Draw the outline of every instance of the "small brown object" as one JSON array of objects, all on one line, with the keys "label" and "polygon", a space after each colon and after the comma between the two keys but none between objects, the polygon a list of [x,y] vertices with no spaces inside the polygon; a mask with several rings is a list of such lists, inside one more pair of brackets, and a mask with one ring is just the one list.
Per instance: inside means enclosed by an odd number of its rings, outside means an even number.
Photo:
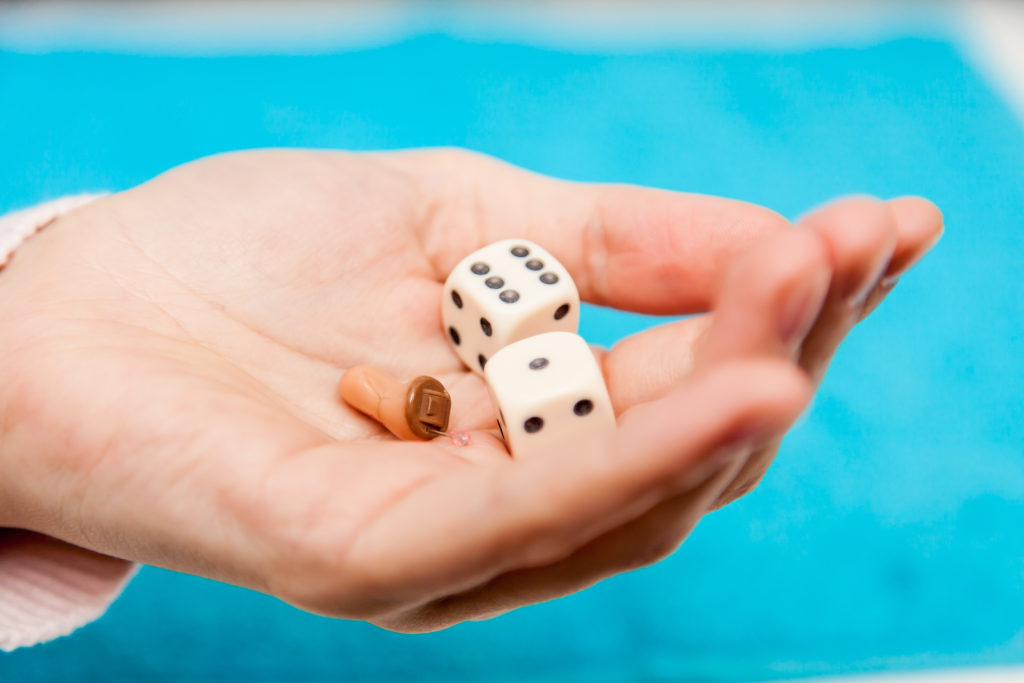
[{"label": "small brown object", "polygon": [[452,399],[442,384],[434,378],[427,376],[418,377],[405,385],[383,370],[370,365],[360,365],[349,369],[342,377],[339,383],[339,396],[349,405],[378,421],[400,439],[408,440],[417,439],[428,440],[445,433],[448,427]]}]

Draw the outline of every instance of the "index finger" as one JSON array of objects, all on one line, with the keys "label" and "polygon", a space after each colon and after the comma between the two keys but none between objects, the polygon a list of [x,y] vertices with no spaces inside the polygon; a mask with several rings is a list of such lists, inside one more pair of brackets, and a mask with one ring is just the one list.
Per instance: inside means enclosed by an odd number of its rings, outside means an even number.
[{"label": "index finger", "polygon": [[584,301],[649,314],[688,314],[709,309],[718,277],[735,254],[763,235],[790,227],[785,218],[766,208],[736,200],[633,186],[570,182],[527,171],[485,156],[461,150],[437,149],[378,154],[378,158],[410,175],[420,194],[417,233],[439,279],[444,279],[457,262],[476,249],[503,238],[520,237],[539,243],[564,264],[573,277]]}]

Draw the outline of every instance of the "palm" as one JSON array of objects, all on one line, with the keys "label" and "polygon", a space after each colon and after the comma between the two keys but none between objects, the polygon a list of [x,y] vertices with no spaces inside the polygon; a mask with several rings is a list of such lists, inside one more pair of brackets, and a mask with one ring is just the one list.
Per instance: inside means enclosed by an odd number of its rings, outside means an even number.
[{"label": "palm", "polygon": [[[427,628],[561,594],[671,549],[741,471],[750,448],[727,466],[702,470],[667,446],[656,464],[620,473],[582,459],[609,446],[587,443],[563,462],[515,466],[492,433],[495,417],[481,379],[464,369],[445,341],[439,321],[441,280],[459,258],[492,239],[519,234],[544,243],[569,267],[589,300],[654,312],[692,312],[711,304],[717,272],[756,236],[780,225],[774,216],[749,205],[628,189],[575,189],[457,154],[358,156],[274,151],[216,158],[173,171],[130,192],[105,199],[62,220],[23,249],[33,269],[10,268],[27,292],[43,292],[47,316],[27,315],[13,333],[31,341],[13,395],[46,395],[46,405],[28,405],[21,415],[36,460],[31,476],[14,483],[22,497],[58,500],[58,508],[15,522],[98,550],[259,588],[311,609],[347,616],[363,616],[399,628]],[[343,369],[364,362],[402,376],[433,374],[452,391],[454,428],[473,430],[472,445],[394,442],[381,427],[339,403],[334,390]],[[614,349],[603,364],[617,413],[641,406],[635,425],[700,362],[699,336],[736,337],[736,328],[705,331],[706,321],[695,321],[653,331]],[[734,234],[707,249],[696,268],[661,254],[662,264],[631,261],[631,232],[656,231],[687,213],[693,229],[706,231],[724,223]],[[785,425],[803,400],[792,382],[763,369],[792,390],[751,396],[740,406],[762,423]],[[677,481],[654,507],[639,492],[664,480]],[[580,487],[591,469],[593,489],[609,488],[603,500]],[[655,277],[684,286],[682,292],[655,290]],[[642,199],[651,215],[628,224]],[[598,210],[622,232],[593,224]],[[822,265],[810,257],[788,279]],[[842,325],[832,321],[819,336],[830,338]],[[57,282],[42,282],[53,271],[64,274]],[[761,345],[755,332],[739,335]]]}]

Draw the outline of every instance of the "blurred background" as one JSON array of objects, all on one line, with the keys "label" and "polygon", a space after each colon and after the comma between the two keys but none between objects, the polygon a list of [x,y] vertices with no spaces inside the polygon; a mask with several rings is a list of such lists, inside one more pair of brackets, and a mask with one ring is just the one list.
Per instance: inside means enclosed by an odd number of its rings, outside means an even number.
[{"label": "blurred background", "polygon": [[[146,567],[104,618],[67,639],[0,657],[0,681],[364,681],[755,681],[880,672],[959,670],[957,680],[1024,680],[1024,589],[1024,299],[1020,279],[1024,246],[1024,3],[976,2],[366,2],[0,2],[0,213],[70,192],[125,189],[184,161],[226,150],[275,145],[367,149],[458,144],[546,173],[579,180],[628,182],[733,197],[767,205],[793,218],[825,199],[848,193],[927,195],[946,212],[946,238],[847,342],[810,411],[795,430],[760,489],[704,521],[677,554],[657,566],[616,578],[576,596],[426,636],[399,636],[368,625],[318,618],[253,592]],[[582,334],[606,345],[657,320],[592,308],[584,312]]]}]

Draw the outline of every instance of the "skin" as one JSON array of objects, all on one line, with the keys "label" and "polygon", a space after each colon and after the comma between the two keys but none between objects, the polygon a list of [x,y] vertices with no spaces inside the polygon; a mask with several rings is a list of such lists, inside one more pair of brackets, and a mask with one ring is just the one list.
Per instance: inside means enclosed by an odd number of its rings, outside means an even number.
[{"label": "skin", "polygon": [[[632,187],[567,183],[534,174],[458,149],[363,155],[298,151],[247,152],[202,159],[62,217],[24,245],[0,277],[0,525],[44,533],[99,552],[247,586],[317,613],[366,621],[404,632],[430,631],[575,592],[601,579],[657,561],[674,551],[703,515],[752,489],[769,465],[786,430],[807,404],[839,342],[940,236],[942,215],[923,198],[840,200],[808,215],[795,227],[768,209],[730,200]],[[642,332],[598,354],[618,416],[615,439],[584,439],[574,448],[521,462],[511,460],[494,433],[496,417],[481,379],[462,368],[442,334],[439,302],[443,278],[465,253],[512,235],[541,242],[570,270],[585,301],[648,313],[708,313]],[[472,446],[394,440],[380,425],[337,401],[336,386],[343,368],[370,363],[405,379],[426,373],[442,380],[453,396],[452,429],[472,430]]]}]

